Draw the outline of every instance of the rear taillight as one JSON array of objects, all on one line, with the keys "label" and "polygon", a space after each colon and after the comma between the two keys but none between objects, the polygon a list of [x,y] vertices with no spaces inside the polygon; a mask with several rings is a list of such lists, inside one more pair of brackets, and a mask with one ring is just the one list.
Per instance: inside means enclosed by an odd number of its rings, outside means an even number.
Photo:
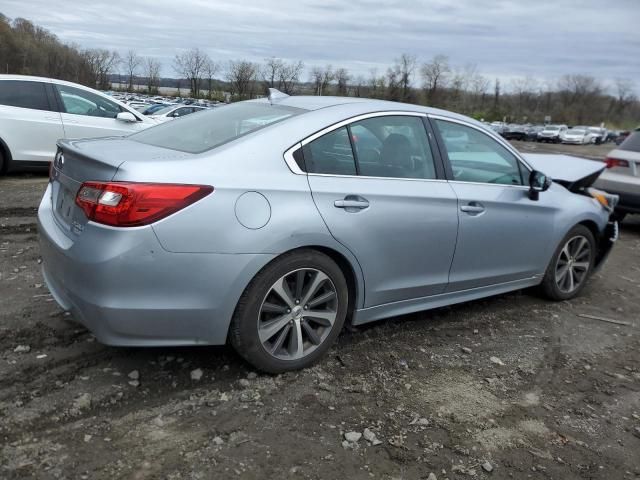
[{"label": "rear taillight", "polygon": [[213,187],[200,185],[167,184],[116,182],[84,182],[76,195],[76,204],[82,208],[89,220],[99,223],[119,227],[129,227],[147,225],[166,217],[201,199],[213,191]]},{"label": "rear taillight", "polygon": [[607,157],[606,159],[605,157],[606,168],[623,167],[629,167],[629,165],[628,161],[609,157]]}]

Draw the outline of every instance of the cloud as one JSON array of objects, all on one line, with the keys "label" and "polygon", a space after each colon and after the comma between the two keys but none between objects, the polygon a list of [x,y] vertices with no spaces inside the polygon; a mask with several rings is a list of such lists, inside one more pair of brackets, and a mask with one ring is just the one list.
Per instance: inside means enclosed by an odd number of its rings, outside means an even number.
[{"label": "cloud", "polygon": [[220,0],[213,2],[202,0],[121,0],[82,2],[78,0],[57,0],[55,10],[46,0],[3,0],[2,13],[10,17],[24,17],[50,30],[64,41],[76,43],[83,47],[116,49],[123,53],[129,49],[158,58],[163,64],[163,76],[173,76],[172,59],[180,50],[198,46],[221,63],[240,58],[258,62],[271,55],[291,60],[302,59],[307,66],[329,63],[347,68],[355,75],[366,75],[374,67],[381,73],[404,51],[424,61],[439,53],[449,56],[453,64],[461,67],[472,64],[484,75],[504,79],[531,75],[542,81],[553,81],[563,74],[583,73],[595,76],[606,83],[618,77],[640,79],[640,62],[635,61],[640,44],[636,26],[640,16],[640,2],[636,0],[539,0],[532,2],[497,0],[426,0],[420,1],[378,0],[281,0],[277,2]]}]

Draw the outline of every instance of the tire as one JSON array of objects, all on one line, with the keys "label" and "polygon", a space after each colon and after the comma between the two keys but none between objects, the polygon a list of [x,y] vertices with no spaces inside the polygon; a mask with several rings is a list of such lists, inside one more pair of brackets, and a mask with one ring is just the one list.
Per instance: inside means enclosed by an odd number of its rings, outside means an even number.
[{"label": "tire", "polygon": [[[341,332],[348,310],[348,285],[340,268],[329,256],[317,251],[304,249],[282,255],[263,268],[248,285],[240,299],[233,316],[229,333],[230,342],[239,355],[256,368],[267,373],[278,373],[305,368],[319,360],[329,349]],[[324,316],[314,318],[313,313]]]},{"label": "tire", "polygon": [[5,173],[6,173],[7,166],[4,154],[2,150],[0,148],[0,175],[2,175]]},{"label": "tire", "polygon": [[[588,228],[582,225],[576,225],[565,236],[556,250],[549,264],[541,285],[543,293],[550,299],[558,301],[574,298],[581,293],[592,271],[597,252],[594,236]],[[588,247],[588,255],[583,254]]]}]

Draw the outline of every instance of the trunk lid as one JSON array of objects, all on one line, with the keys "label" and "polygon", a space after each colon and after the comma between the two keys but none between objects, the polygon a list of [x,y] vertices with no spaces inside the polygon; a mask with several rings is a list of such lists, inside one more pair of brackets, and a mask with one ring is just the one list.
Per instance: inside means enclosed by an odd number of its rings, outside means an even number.
[{"label": "trunk lid", "polygon": [[591,186],[606,167],[604,163],[600,161],[596,161],[583,158],[559,154],[523,154],[523,156],[530,166],[539,171],[552,178],[555,182],[563,185],[571,191],[576,191]]},{"label": "trunk lid", "polygon": [[149,158],[150,154],[157,156],[167,155],[167,150],[160,148],[129,141],[120,137],[109,137],[102,139],[80,140],[62,140],[58,142],[58,151],[52,166],[51,175],[51,201],[53,206],[54,218],[61,228],[72,238],[76,237],[82,233],[87,222],[87,218],[82,210],[75,202],[76,195],[82,184],[87,181],[112,181],[121,165],[128,159]]}]

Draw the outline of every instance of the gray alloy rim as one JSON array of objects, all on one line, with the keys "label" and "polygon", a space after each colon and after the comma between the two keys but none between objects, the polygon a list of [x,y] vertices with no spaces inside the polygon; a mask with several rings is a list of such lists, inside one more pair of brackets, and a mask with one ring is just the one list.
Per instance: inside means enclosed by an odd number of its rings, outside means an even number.
[{"label": "gray alloy rim", "polygon": [[336,319],[338,310],[338,298],[335,286],[329,277],[322,271],[312,268],[304,268],[287,273],[272,285],[263,301],[258,314],[258,335],[264,349],[272,356],[281,360],[297,360],[309,355],[325,341],[332,329]]},{"label": "gray alloy rim", "polygon": [[588,273],[591,261],[591,245],[587,238],[581,235],[578,235],[568,240],[561,251],[556,264],[555,275],[556,283],[560,291],[567,293],[571,293],[579,288],[585,280]]}]

